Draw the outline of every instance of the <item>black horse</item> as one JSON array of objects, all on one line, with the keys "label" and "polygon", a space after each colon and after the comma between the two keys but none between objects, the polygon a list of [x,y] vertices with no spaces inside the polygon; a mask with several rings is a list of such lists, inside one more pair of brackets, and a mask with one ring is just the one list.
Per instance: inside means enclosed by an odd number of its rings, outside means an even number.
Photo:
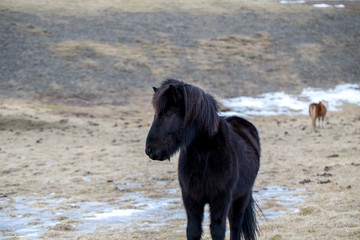
[{"label": "black horse", "polygon": [[231,240],[239,239],[254,240],[258,232],[256,217],[256,205],[252,196],[252,189],[260,164],[260,143],[258,133],[255,127],[245,119],[234,117],[222,118],[217,113],[217,104],[213,97],[203,92],[200,88],[172,79],[168,79],[162,83],[161,88],[154,88],[153,104],[155,112],[154,119],[146,140],[146,154],[153,160],[163,160],[168,159],[180,148],[180,154],[178,166],[178,173],[182,196],[187,215],[187,239],[200,239],[202,234],[202,223],[205,204],[209,203],[211,221],[210,228],[212,239],[224,239],[226,231],[226,218],[228,217],[230,225],[230,234]]}]

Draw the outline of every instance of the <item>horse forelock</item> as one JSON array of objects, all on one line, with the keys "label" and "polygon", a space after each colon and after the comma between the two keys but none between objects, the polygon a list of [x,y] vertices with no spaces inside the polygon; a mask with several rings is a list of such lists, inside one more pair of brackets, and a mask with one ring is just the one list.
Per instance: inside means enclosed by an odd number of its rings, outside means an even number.
[{"label": "horse forelock", "polygon": [[156,113],[163,112],[166,106],[167,102],[164,98],[164,89],[159,88],[157,92],[154,95],[152,101],[153,107]]},{"label": "horse forelock", "polygon": [[166,93],[170,85],[174,86],[182,95],[185,113],[184,118],[184,125],[195,124],[199,131],[210,136],[214,135],[218,129],[219,119],[220,119],[217,113],[218,109],[216,100],[212,96],[205,93],[204,91],[197,87],[177,80],[172,79],[168,79],[163,82],[160,87],[154,95],[153,100],[153,104],[154,108],[157,113],[164,111],[169,101],[169,97]]},{"label": "horse forelock", "polygon": [[172,86],[177,87],[184,83],[177,80],[172,79],[168,79],[164,81],[163,81],[160,87],[158,88],[153,97],[152,103],[156,113],[163,112],[165,109],[169,101],[169,96],[165,94],[169,88],[170,85],[174,85]]}]

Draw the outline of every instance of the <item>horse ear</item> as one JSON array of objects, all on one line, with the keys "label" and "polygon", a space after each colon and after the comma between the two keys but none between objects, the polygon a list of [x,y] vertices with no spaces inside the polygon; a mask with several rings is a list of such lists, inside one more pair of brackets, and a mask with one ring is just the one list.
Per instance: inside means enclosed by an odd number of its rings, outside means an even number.
[{"label": "horse ear", "polygon": [[160,88],[153,87],[154,93],[156,93],[159,89]]}]

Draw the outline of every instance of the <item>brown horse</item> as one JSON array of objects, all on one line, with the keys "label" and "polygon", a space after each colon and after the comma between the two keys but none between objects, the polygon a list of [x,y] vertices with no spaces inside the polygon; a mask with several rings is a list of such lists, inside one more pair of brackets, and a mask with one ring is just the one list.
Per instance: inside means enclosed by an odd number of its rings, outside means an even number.
[{"label": "brown horse", "polygon": [[259,169],[260,161],[260,143],[258,133],[254,125],[244,119],[237,117],[220,117],[217,113],[217,104],[213,97],[203,92],[200,88],[175,80],[170,79],[163,82],[160,88],[154,88],[153,104],[155,111],[154,119],[146,140],[146,153],[151,159],[163,161],[180,149],[178,168],[178,174],[183,200],[187,215],[187,239],[200,239],[202,234],[202,223],[205,204],[209,204],[211,222],[210,227],[211,235],[214,240],[224,240],[226,231],[226,219],[229,218],[230,228],[230,240],[244,239],[249,240],[255,240],[258,230],[255,211],[256,205],[252,195],[252,188]]},{"label": "brown horse", "polygon": [[[322,126],[323,129],[324,127],[324,121],[327,111],[327,105],[328,105],[327,101],[324,101],[324,100],[317,103],[311,103],[309,107],[309,115],[312,121],[312,126],[314,131],[316,131],[316,121],[318,118],[319,126],[319,127]],[[321,118],[322,124],[323,125],[321,125],[320,120]]]}]

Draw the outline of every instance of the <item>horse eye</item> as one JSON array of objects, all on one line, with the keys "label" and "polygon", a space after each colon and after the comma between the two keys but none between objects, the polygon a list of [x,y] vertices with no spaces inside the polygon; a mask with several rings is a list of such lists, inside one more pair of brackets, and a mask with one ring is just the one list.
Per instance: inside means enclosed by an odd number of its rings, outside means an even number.
[{"label": "horse eye", "polygon": [[165,115],[165,117],[171,117],[173,114],[173,112],[166,112]]}]

